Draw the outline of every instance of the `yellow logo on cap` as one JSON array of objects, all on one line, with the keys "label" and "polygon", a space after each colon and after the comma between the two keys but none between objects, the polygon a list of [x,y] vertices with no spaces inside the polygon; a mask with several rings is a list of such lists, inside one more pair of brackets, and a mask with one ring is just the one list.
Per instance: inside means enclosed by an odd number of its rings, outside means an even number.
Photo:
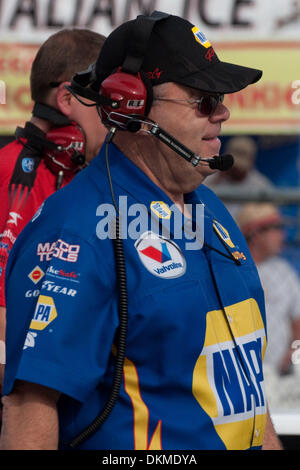
[{"label": "yellow logo on cap", "polygon": [[192,29],[192,31],[194,35],[197,42],[203,46],[208,49],[210,46],[211,48],[211,44],[206,37],[199,29],[198,27],[194,26]]}]

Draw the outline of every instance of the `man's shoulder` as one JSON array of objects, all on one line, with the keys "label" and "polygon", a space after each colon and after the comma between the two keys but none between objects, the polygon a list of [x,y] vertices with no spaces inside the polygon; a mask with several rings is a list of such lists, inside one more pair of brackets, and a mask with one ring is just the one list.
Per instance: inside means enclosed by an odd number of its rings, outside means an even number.
[{"label": "man's shoulder", "polygon": [[207,208],[211,211],[215,218],[221,217],[223,219],[225,218],[227,222],[231,224],[236,225],[235,221],[226,207],[219,197],[215,194],[213,190],[205,185],[206,184],[202,184],[197,188],[196,192],[201,201],[204,203]]},{"label": "man's shoulder", "polygon": [[61,189],[52,194],[45,200],[37,214],[33,217],[33,221],[39,217],[39,223],[46,227],[68,227],[73,231],[77,233],[88,233],[92,225],[95,230],[96,222],[96,213],[98,205],[105,201],[107,198],[105,191],[104,185],[96,185],[90,174],[93,173],[93,169],[88,167],[76,175],[71,182]]},{"label": "man's shoulder", "polygon": [[17,159],[19,155],[22,150],[23,146],[18,140],[13,140],[13,141],[6,145],[0,149],[0,173],[2,178],[6,173],[10,173],[12,172],[15,165]]},{"label": "man's shoulder", "polygon": [[19,140],[17,139],[13,139],[12,141],[8,143],[4,146],[0,148],[0,155],[2,159],[3,155],[10,154],[10,152],[16,148],[20,148],[21,149],[23,147]]},{"label": "man's shoulder", "polygon": [[244,251],[247,255],[248,260],[252,259],[244,236],[240,230],[237,223],[229,211],[221,200],[214,192],[214,191],[203,184],[202,183],[196,191],[198,197],[204,204],[206,208],[209,212],[215,221],[222,225],[229,233],[230,236],[240,248],[240,249]]},{"label": "man's shoulder", "polygon": [[198,187],[196,191],[199,196],[204,201],[202,202],[209,200],[220,201],[219,199],[212,189],[208,187],[205,183],[203,183]]}]

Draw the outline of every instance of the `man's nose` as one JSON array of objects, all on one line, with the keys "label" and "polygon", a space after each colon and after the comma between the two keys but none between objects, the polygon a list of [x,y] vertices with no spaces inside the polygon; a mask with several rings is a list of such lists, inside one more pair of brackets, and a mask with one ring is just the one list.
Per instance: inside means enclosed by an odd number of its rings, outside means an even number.
[{"label": "man's nose", "polygon": [[230,117],[230,112],[226,105],[222,104],[224,103],[219,103],[214,111],[210,117],[211,118],[209,118],[211,122],[223,122],[227,121]]}]

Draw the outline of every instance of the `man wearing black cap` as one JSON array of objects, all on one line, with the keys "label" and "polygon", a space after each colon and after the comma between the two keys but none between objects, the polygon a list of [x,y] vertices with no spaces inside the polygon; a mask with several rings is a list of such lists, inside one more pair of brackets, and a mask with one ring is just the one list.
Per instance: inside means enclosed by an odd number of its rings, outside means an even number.
[{"label": "man wearing black cap", "polygon": [[[238,91],[261,77],[260,71],[221,62],[209,42],[196,26],[176,16],[155,12],[149,17],[142,16],[119,27],[107,39],[95,67],[74,76],[71,91],[76,96],[94,100],[109,132],[101,152],[73,183],[49,199],[16,244],[8,265],[7,285],[8,325],[2,448],[7,449],[130,449],[134,450],[203,449],[250,449],[280,447],[269,420],[266,433],[267,410],[262,369],[262,360],[266,345],[264,299],[258,276],[244,239],[231,217],[217,197],[201,183],[216,169],[224,170],[232,165],[232,156],[219,156],[221,124],[229,118],[229,112],[222,102],[224,94]],[[31,271],[41,270],[41,280],[35,281]]]}]

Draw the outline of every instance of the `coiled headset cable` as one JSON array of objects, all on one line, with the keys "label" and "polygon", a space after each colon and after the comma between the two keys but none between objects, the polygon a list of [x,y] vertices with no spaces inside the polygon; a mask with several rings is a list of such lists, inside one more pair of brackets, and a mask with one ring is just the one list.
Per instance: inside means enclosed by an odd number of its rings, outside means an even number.
[{"label": "coiled headset cable", "polygon": [[120,216],[119,209],[116,203],[109,166],[109,144],[113,139],[116,129],[112,128],[108,134],[105,141],[105,153],[106,165],[111,194],[114,205],[116,209],[115,232],[115,238],[113,239],[115,256],[117,282],[119,293],[119,327],[117,333],[117,351],[116,355],[112,388],[110,395],[103,409],[90,425],[89,425],[72,440],[69,444],[70,448],[75,448],[81,445],[93,435],[103,424],[110,414],[118,399],[122,380],[126,349],[128,314],[127,283],[125,259],[122,239],[120,235]]}]

